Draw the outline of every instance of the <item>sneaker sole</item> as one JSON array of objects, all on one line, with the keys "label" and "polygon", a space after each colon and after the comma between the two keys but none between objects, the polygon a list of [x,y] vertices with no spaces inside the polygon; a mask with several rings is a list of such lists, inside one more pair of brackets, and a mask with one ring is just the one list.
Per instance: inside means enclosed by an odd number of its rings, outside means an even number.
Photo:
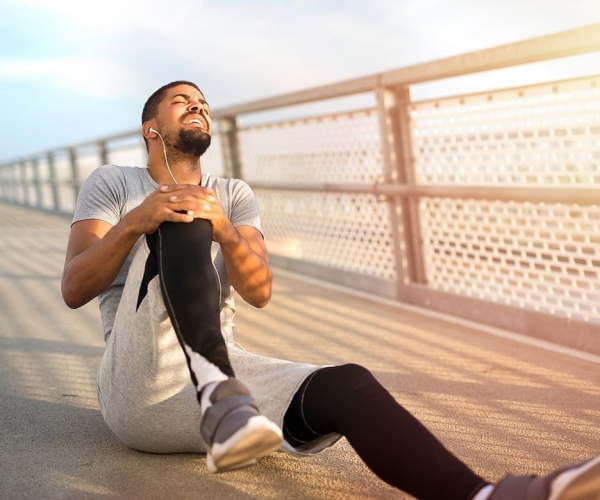
[{"label": "sneaker sole", "polygon": [[598,500],[600,497],[600,455],[593,459],[561,474],[552,484],[550,499],[563,500]]},{"label": "sneaker sole", "polygon": [[259,415],[249,419],[246,425],[241,428],[223,443],[214,443],[207,455],[207,464],[209,472],[222,472],[237,469],[255,464],[257,460],[279,449],[282,443],[282,433],[278,427],[264,416]]}]

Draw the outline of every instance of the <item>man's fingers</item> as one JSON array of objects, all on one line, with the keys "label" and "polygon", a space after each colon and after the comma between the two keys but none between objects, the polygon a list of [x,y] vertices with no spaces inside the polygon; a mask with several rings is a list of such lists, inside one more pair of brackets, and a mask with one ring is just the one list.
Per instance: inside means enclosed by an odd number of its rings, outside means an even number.
[{"label": "man's fingers", "polygon": [[194,213],[193,211],[189,211],[187,212],[171,212],[170,217],[169,215],[168,220],[171,222],[192,222],[194,219]]}]

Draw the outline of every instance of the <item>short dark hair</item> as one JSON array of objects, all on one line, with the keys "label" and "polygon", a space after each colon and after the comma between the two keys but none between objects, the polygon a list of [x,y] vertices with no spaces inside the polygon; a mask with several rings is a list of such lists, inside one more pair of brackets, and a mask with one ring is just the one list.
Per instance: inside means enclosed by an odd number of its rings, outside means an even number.
[{"label": "short dark hair", "polygon": [[158,112],[158,107],[168,89],[180,85],[188,85],[194,87],[200,92],[202,92],[195,83],[183,80],[178,80],[167,84],[161,87],[150,96],[143,107],[142,116],[142,123],[143,123],[156,116]]}]

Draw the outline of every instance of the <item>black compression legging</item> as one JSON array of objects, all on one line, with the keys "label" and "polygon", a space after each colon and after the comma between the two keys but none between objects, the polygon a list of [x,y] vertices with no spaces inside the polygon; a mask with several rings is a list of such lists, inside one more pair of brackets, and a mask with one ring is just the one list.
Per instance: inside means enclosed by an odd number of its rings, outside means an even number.
[{"label": "black compression legging", "polygon": [[[138,300],[138,307],[146,294],[148,284],[153,277],[160,273],[161,289],[167,311],[182,347],[187,346],[215,365],[226,375],[230,377],[234,375],[220,327],[220,303],[218,278],[211,261],[212,227],[210,221],[203,219],[196,219],[190,223],[164,222],[156,232],[146,237],[150,252],[147,262]],[[190,365],[191,376],[196,387],[197,380]]]},{"label": "black compression legging", "polygon": [[[344,435],[367,465],[383,480],[419,498],[428,499],[465,499],[486,483],[455,457],[421,424],[396,402],[366,369],[354,364],[319,369],[298,390],[284,418],[284,433],[289,443],[298,445],[329,433],[336,432]],[[210,222],[199,218],[191,223],[163,223],[157,232],[147,237],[150,252],[138,298],[138,306],[146,295],[148,282],[160,272],[162,292],[167,310],[182,346],[188,346],[220,368],[223,373],[234,376],[220,330],[218,282],[210,258],[212,235]],[[190,368],[194,384],[198,384]]]},{"label": "black compression legging", "polygon": [[322,368],[307,379],[296,393],[284,419],[284,436],[290,444],[297,446],[315,439],[320,436],[336,432],[343,435],[370,469],[386,482],[420,499],[464,500],[469,498],[486,483],[448,450],[414,417],[394,400],[390,393],[380,384],[367,369],[355,364]]}]

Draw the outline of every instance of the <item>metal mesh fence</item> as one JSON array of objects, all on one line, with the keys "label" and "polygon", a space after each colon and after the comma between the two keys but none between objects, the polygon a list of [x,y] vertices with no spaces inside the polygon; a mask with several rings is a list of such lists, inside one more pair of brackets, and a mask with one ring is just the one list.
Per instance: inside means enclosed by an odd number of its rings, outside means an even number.
[{"label": "metal mesh fence", "polygon": [[264,231],[269,251],[275,254],[291,258],[323,265],[339,270],[355,272],[386,280],[395,280],[395,274],[393,240],[390,233],[388,208],[386,204],[379,204],[372,195],[363,195],[278,191],[260,189],[257,193],[261,209]]},{"label": "metal mesh fence", "polygon": [[[497,49],[366,78],[214,112],[216,128],[224,125],[223,134],[213,133],[213,144],[202,160],[203,171],[214,176],[239,176],[253,186],[260,205],[267,246],[283,265],[312,275],[422,306],[456,314],[487,322],[486,312],[501,311],[489,323],[543,337],[545,321],[596,329],[600,324],[600,193],[596,203],[595,190],[600,183],[600,76],[410,103],[413,83],[486,70],[490,60],[507,58],[507,48]],[[78,186],[101,162],[145,166],[145,148],[137,131],[1,165],[0,172],[0,198],[6,201],[64,212],[73,210]],[[510,46],[512,64],[557,57],[547,53],[547,42]],[[332,112],[333,99],[357,93],[369,95],[377,108]],[[239,123],[249,114],[283,110],[291,119],[239,127]],[[298,118],[296,105],[319,105],[321,116]],[[506,309],[522,319],[504,320]],[[582,42],[581,53],[591,50]]]},{"label": "metal mesh fence", "polygon": [[304,181],[321,182],[373,182],[382,172],[378,119],[376,109],[248,127],[240,131],[240,146],[244,178],[249,182],[260,180],[268,180],[272,182],[300,182]]},{"label": "metal mesh fence", "polygon": [[558,314],[583,320],[600,322],[600,219],[597,207],[578,207],[563,205],[494,202],[442,199],[423,199],[419,205],[425,240],[424,250],[429,286],[439,290],[552,314]]},{"label": "metal mesh fence", "polygon": [[595,77],[566,82],[413,104],[411,112],[417,182],[447,184],[539,185],[597,185],[600,181],[600,88]]},{"label": "metal mesh fence", "polygon": [[[396,280],[393,241],[390,230],[388,205],[367,194],[257,189],[266,239],[270,252],[285,257],[315,263],[339,270],[359,273],[387,280]],[[240,146],[245,180],[251,184],[256,181],[283,182],[316,182],[373,183],[383,171],[377,114],[375,110],[363,110],[348,113],[247,127],[240,132]]]},{"label": "metal mesh fence", "polygon": [[[600,204],[582,207],[560,204],[543,204],[441,199],[421,199],[420,208],[428,285],[436,289],[553,314],[600,322]],[[416,174],[421,183],[506,185],[511,186],[594,186],[600,184],[600,92],[595,77],[557,84],[413,105],[412,111]]]}]

